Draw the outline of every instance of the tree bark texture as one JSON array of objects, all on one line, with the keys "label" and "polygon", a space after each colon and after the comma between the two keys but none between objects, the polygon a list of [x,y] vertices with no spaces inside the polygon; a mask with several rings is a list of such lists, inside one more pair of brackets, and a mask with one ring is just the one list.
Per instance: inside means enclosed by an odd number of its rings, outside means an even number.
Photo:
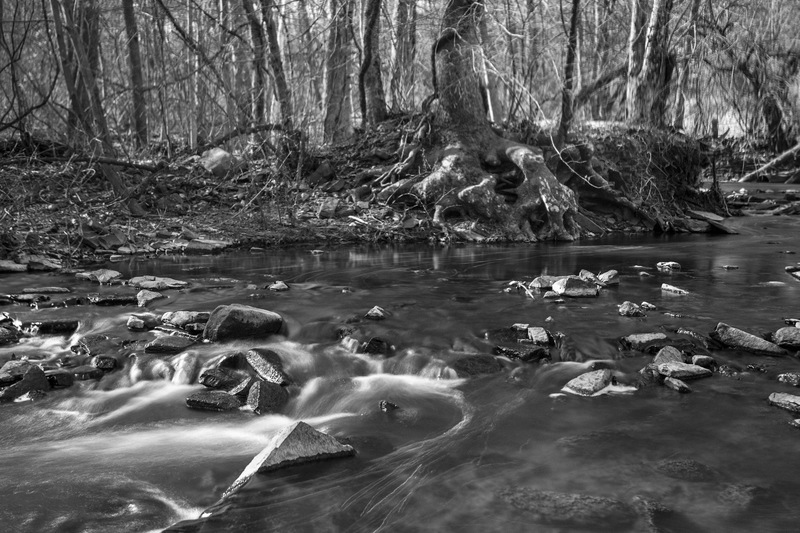
[{"label": "tree bark texture", "polygon": [[266,55],[266,44],[259,20],[251,0],[241,0],[247,18],[253,53],[251,65],[251,120],[254,125],[262,124],[265,118],[267,95],[265,75]]},{"label": "tree bark texture", "polygon": [[275,91],[275,96],[279,105],[283,127],[287,132],[293,129],[294,116],[290,92],[287,82],[279,43],[277,25],[275,21],[275,13],[277,8],[273,0],[261,0],[263,25],[266,32],[270,67],[273,76]]},{"label": "tree bark texture", "polygon": [[392,58],[392,73],[390,85],[390,91],[393,111],[412,110],[415,105],[414,96],[416,45],[417,0],[397,0],[394,20],[394,44]]},{"label": "tree bark texture", "polygon": [[128,45],[128,53],[132,91],[133,111],[132,115],[136,142],[139,147],[145,147],[148,143],[147,108],[145,96],[138,27],[135,16],[133,0],[122,0],[123,11]]},{"label": "tree bark texture", "polygon": [[352,135],[350,81],[350,31],[353,8],[353,0],[331,0],[331,12],[332,20],[329,33],[325,73],[325,100],[324,141],[329,142],[339,141]]},{"label": "tree bark texture", "polygon": [[677,130],[683,130],[684,126],[686,92],[688,88],[690,73],[690,65],[697,43],[697,28],[699,9],[701,0],[692,0],[688,29],[684,38],[683,56],[677,82],[677,92],[675,102],[675,108],[673,122],[673,127]]},{"label": "tree bark texture", "polygon": [[576,51],[578,44],[578,25],[580,6],[580,0],[572,0],[572,10],[570,18],[570,23],[565,68],[564,81],[562,91],[562,98],[561,117],[558,130],[555,141],[556,147],[561,149],[566,141],[568,133],[571,128],[574,114],[573,97],[573,91]]},{"label": "tree bark texture", "polygon": [[647,28],[644,53],[640,71],[635,75],[628,78],[627,118],[629,123],[657,127],[663,127],[665,123],[666,102],[668,95],[668,86],[673,67],[668,52],[668,26],[669,18],[672,8],[673,0],[654,0]]},{"label": "tree bark texture", "polygon": [[380,51],[380,16],[381,0],[367,0],[364,16],[364,35],[362,64],[359,73],[359,94],[363,128],[372,127],[386,119],[387,111],[381,72]]}]

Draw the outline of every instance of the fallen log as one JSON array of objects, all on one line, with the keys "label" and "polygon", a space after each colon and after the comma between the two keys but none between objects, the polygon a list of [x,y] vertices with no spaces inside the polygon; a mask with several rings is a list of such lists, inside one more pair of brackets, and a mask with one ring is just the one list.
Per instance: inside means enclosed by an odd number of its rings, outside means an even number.
[{"label": "fallen log", "polygon": [[800,153],[800,142],[790,149],[784,152],[756,170],[745,175],[738,180],[740,182],[754,182],[760,174],[785,161],[796,154]]}]

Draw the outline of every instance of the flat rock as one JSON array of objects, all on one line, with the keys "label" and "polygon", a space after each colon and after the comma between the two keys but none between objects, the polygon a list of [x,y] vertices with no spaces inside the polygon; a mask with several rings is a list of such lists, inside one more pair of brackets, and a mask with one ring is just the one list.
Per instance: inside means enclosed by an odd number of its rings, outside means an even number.
[{"label": "flat rock", "polygon": [[577,276],[569,276],[556,281],[553,285],[552,290],[560,296],[565,296],[574,298],[585,297],[595,297],[599,294],[598,284],[594,281],[588,281]]},{"label": "flat rock", "polygon": [[664,363],[673,362],[680,363],[684,363],[683,355],[681,351],[676,348],[672,346],[666,346],[658,351],[652,362],[657,365]]},{"label": "flat rock", "polygon": [[768,399],[769,404],[796,413],[800,413],[800,396],[784,393],[776,393],[771,393]]},{"label": "flat rock", "polygon": [[87,295],[88,302],[98,306],[111,306],[134,305],[138,305],[138,301],[135,295],[115,294],[103,294],[93,293]]},{"label": "flat rock", "polygon": [[52,334],[59,335],[68,335],[77,331],[81,323],[76,319],[53,319],[39,322],[25,322],[21,325],[25,331],[29,331],[33,334],[48,335]]},{"label": "flat rock", "polygon": [[159,292],[145,289],[142,289],[136,294],[137,304],[140,307],[144,307],[151,302],[160,299],[167,297]]},{"label": "flat rock", "polygon": [[664,333],[641,333],[639,334],[632,334],[621,338],[620,340],[625,347],[636,350],[644,350],[655,344],[666,342],[668,338]]},{"label": "flat rock", "polygon": [[494,356],[486,355],[470,355],[458,359],[451,364],[452,367],[456,372],[459,377],[466,377],[484,374],[489,374],[501,371],[502,367],[501,363]]},{"label": "flat rock", "polygon": [[264,309],[238,304],[232,304],[216,307],[210,316],[203,334],[205,339],[212,341],[218,341],[249,338],[264,338],[280,332],[283,326],[283,318],[277,313]]},{"label": "flat rock", "polygon": [[25,272],[29,269],[26,264],[22,264],[9,260],[0,260],[0,273],[15,273]]},{"label": "flat rock", "polygon": [[193,409],[215,411],[228,411],[236,409],[242,406],[242,402],[235,396],[223,391],[215,390],[202,390],[191,394],[185,398],[185,402],[187,406]]},{"label": "flat rock", "polygon": [[145,289],[155,291],[159,291],[169,289],[178,289],[183,288],[189,285],[188,282],[172,279],[174,278],[150,276],[139,276],[130,279],[127,283],[130,285],[140,289]]},{"label": "flat rock", "polygon": [[285,428],[275,435],[266,446],[250,463],[240,475],[224,493],[223,499],[232,494],[247,483],[256,473],[263,473],[294,465],[315,461],[339,457],[354,456],[355,452],[352,446],[341,443],[333,437],[318,431],[301,420]]},{"label": "flat rock", "polygon": [[207,323],[210,317],[210,313],[206,312],[190,311],[173,311],[164,313],[161,317],[161,322],[175,326],[183,329],[187,324],[194,323]]},{"label": "flat rock", "polygon": [[800,328],[787,326],[779,329],[773,335],[774,343],[780,347],[789,350],[800,350]]},{"label": "flat rock", "polygon": [[686,211],[688,215],[699,220],[721,222],[722,222],[726,219],[724,217],[707,211],[697,210],[690,209]]},{"label": "flat rock", "polygon": [[657,367],[660,374],[666,377],[681,379],[695,379],[712,376],[712,373],[709,369],[696,365],[679,362],[667,362],[659,364]]},{"label": "flat rock", "polygon": [[631,317],[642,317],[646,316],[644,310],[638,305],[630,301],[626,301],[619,305],[618,309],[618,313],[620,316]]},{"label": "flat rock", "polygon": [[716,360],[710,356],[697,354],[692,356],[692,364],[700,366],[705,368],[712,369],[717,366]]},{"label": "flat rock", "polygon": [[283,370],[283,364],[279,355],[274,351],[267,349],[251,349],[244,355],[247,362],[258,375],[266,381],[280,385],[286,385],[291,384],[292,380]]},{"label": "flat rock", "polygon": [[526,487],[512,487],[500,491],[499,496],[514,507],[531,515],[531,520],[538,523],[569,528],[590,528],[594,530],[612,531],[626,529],[636,521],[637,515],[632,506],[613,499],[580,494],[554,492]]},{"label": "flat rock", "polygon": [[33,391],[46,391],[50,390],[50,385],[43,370],[37,366],[31,365],[25,372],[20,380],[12,384],[0,389],[0,400],[13,400]]},{"label": "flat rock", "polygon": [[195,253],[199,253],[220,252],[234,245],[230,241],[211,239],[196,238],[191,240],[190,240],[184,249],[184,252],[188,254]]},{"label": "flat rock", "polygon": [[145,345],[145,352],[155,354],[176,354],[181,352],[190,346],[195,344],[195,340],[190,338],[179,336],[171,336],[160,336]]},{"label": "flat rock", "polygon": [[69,293],[72,291],[70,289],[63,287],[40,287],[38,288],[26,288],[22,289],[22,294],[62,294]]},{"label": "flat rock", "polygon": [[107,284],[122,277],[121,273],[117,271],[108,269],[101,269],[93,271],[76,273],[76,277],[78,279],[95,282],[101,284]]},{"label": "flat rock", "polygon": [[786,351],[777,345],[768,341],[739,329],[720,322],[712,334],[712,336],[724,344],[729,347],[762,354],[777,355],[785,355]]},{"label": "flat rock", "polygon": [[571,380],[561,389],[562,391],[582,396],[593,396],[595,395],[610,385],[612,381],[612,374],[610,370],[606,369],[601,369],[582,374]]},{"label": "flat rock", "polygon": [[246,402],[253,410],[256,414],[273,413],[280,412],[288,402],[289,394],[285,388],[275,383],[258,380],[250,387]]},{"label": "flat rock", "polygon": [[533,327],[526,327],[527,339],[532,343],[539,346],[546,346],[553,345],[553,339],[548,330],[542,327],[533,326]]}]

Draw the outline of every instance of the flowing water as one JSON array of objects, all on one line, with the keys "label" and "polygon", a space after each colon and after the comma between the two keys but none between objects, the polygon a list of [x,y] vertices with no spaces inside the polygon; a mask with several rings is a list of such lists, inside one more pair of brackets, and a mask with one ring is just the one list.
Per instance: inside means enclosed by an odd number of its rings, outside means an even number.
[{"label": "flowing water", "polygon": [[[517,509],[499,494],[510,486],[612,498],[627,503],[639,496],[675,510],[660,531],[795,531],[800,515],[799,430],[789,425],[792,414],[766,404],[769,393],[797,390],[776,380],[777,373],[800,370],[796,357],[768,357],[727,350],[712,353],[718,361],[742,370],[732,378],[719,374],[691,383],[693,394],[679,394],[664,387],[643,388],[631,394],[557,398],[552,396],[570,379],[605,359],[623,381],[637,372],[653,356],[621,354],[617,339],[623,335],[688,327],[707,334],[721,321],[758,334],[783,327],[783,317],[800,318],[800,284],[783,270],[800,260],[800,237],[800,219],[773,217],[734,220],[740,235],[629,236],[569,244],[429,247],[425,246],[336,248],[314,256],[306,249],[211,257],[178,257],[111,265],[128,276],[154,274],[191,281],[193,287],[150,304],[153,310],[213,310],[217,305],[236,302],[275,310],[288,321],[288,334],[257,343],[203,344],[188,350],[204,362],[233,351],[264,345],[280,353],[286,370],[300,385],[283,414],[258,416],[246,411],[215,413],[187,409],[183,399],[202,385],[174,383],[125,369],[49,394],[43,400],[0,404],[0,523],[3,531],[57,532],[175,531],[504,531],[573,531],[570,525],[545,525],[536,514]],[[217,504],[220,495],[278,430],[299,419],[353,444],[358,456],[294,467],[256,477],[230,499]],[[465,355],[492,353],[484,331],[525,322],[567,334],[576,353],[567,361],[540,365],[501,358],[502,372],[459,380],[451,364]],[[124,323],[134,308],[81,306],[65,309],[3,308],[24,320],[78,316],[82,325],[74,337],[40,336],[0,349],[0,363],[15,355],[53,362],[67,354],[80,336],[104,333],[122,339],[152,339],[153,333],[128,333]],[[621,272],[620,287],[602,290],[599,297],[557,303],[504,290],[512,279],[528,281],[541,273],[572,274],[580,270]],[[123,291],[125,287],[97,287],[68,276],[32,275],[0,276],[0,293],[14,293],[25,287],[71,286],[76,293]],[[375,335],[395,345],[395,356],[386,358],[350,353],[336,341],[336,328],[349,323],[365,339]],[[692,459],[708,467],[707,476],[667,475],[658,465],[669,459]],[[656,304],[646,318],[620,318],[616,306],[626,300]],[[376,304],[391,313],[385,322],[355,320]],[[667,274],[654,270],[656,261],[679,261],[683,270]],[[254,290],[278,278],[292,286],[289,292]],[[664,281],[691,292],[683,297],[660,291]],[[377,407],[382,399],[401,407],[385,414]],[[617,530],[600,521],[588,530]]]}]

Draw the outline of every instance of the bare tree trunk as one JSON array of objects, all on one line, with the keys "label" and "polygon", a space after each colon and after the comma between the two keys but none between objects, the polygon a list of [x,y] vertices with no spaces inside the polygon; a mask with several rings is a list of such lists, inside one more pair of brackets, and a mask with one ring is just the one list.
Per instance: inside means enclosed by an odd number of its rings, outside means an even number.
[{"label": "bare tree trunk", "polygon": [[352,135],[350,83],[350,33],[353,5],[352,0],[331,0],[331,14],[332,20],[329,32],[325,73],[326,78],[325,97],[324,138],[326,142],[333,142],[341,140]]},{"label": "bare tree trunk", "polygon": [[504,117],[504,111],[500,95],[496,64],[499,60],[497,40],[491,33],[487,21],[487,17],[482,17],[479,26],[480,35],[484,58],[481,66],[484,78],[483,83],[486,94],[485,100],[487,105],[487,115],[490,121],[497,124],[501,123]]},{"label": "bare tree trunk", "polygon": [[640,74],[644,55],[644,49],[646,34],[646,30],[645,25],[647,20],[645,10],[646,0],[630,0],[630,23],[628,45],[627,49],[628,61],[628,82],[626,90],[626,105],[635,97],[632,93],[635,87],[631,81]]},{"label": "bare tree trunk", "polygon": [[414,63],[416,55],[417,0],[398,0],[394,20],[394,44],[392,61],[393,67],[390,85],[390,90],[392,101],[392,108],[396,111],[413,109],[415,105],[414,93],[415,73]]},{"label": "bare tree trunk", "polygon": [[251,71],[251,122],[256,125],[263,123],[265,116],[267,95],[265,77],[266,53],[266,45],[260,23],[253,7],[252,0],[242,0],[242,4],[247,17],[253,51]]},{"label": "bare tree trunk", "polygon": [[689,21],[689,26],[684,39],[684,47],[680,70],[677,83],[677,90],[673,126],[677,130],[683,130],[684,126],[685,104],[685,95],[688,85],[690,72],[689,68],[694,55],[694,51],[697,43],[697,25],[699,9],[701,0],[692,0],[692,4]]},{"label": "bare tree trunk", "polygon": [[133,119],[136,143],[141,148],[146,147],[149,141],[147,119],[147,114],[139,39],[139,33],[134,10],[133,0],[122,0],[123,13],[128,43],[128,52],[132,90],[133,112]]},{"label": "bare tree trunk", "polygon": [[278,32],[273,12],[277,10],[274,0],[261,0],[262,20],[266,32],[268,48],[268,58],[275,85],[275,96],[278,102],[283,126],[287,132],[293,129],[294,116],[291,97],[286,79],[278,36]]},{"label": "bare tree trunk", "polygon": [[668,22],[674,0],[654,0],[649,21],[647,28],[645,50],[640,71],[635,75],[628,78],[627,119],[629,123],[660,127],[664,126],[668,86],[673,67],[667,51]]},{"label": "bare tree trunk", "polygon": [[367,0],[364,16],[364,30],[363,57],[358,79],[360,104],[363,128],[372,127],[386,119],[387,112],[382,80],[379,49],[380,45],[379,35],[380,31],[380,14],[381,0]]},{"label": "bare tree trunk", "polygon": [[580,6],[580,0],[572,0],[572,10],[570,18],[570,23],[565,68],[564,82],[562,90],[562,101],[561,118],[555,142],[557,148],[561,149],[566,142],[568,134],[572,124],[574,114],[573,101],[573,86],[576,52],[578,41],[578,25]]}]

